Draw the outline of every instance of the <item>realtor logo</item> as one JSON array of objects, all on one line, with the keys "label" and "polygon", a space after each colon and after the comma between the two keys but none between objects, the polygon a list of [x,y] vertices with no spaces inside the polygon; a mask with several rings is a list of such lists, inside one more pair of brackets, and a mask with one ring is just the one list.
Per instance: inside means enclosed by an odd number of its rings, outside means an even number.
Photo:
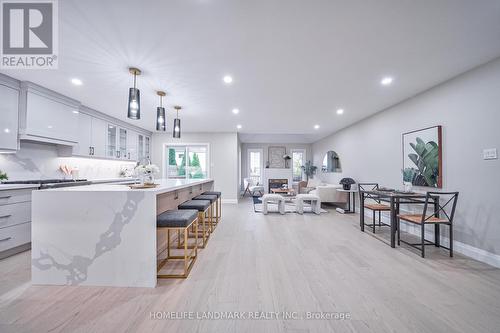
[{"label": "realtor logo", "polygon": [[30,1],[10,0],[1,0],[1,16],[2,20],[1,29],[2,47],[0,68],[7,69],[57,69],[57,53],[58,49],[57,40],[57,0],[34,0]]}]

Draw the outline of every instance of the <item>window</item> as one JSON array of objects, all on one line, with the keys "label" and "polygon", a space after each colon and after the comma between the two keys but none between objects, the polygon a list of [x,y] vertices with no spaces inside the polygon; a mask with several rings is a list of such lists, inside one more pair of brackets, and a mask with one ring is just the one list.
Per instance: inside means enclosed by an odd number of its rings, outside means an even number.
[{"label": "window", "polygon": [[305,149],[293,149],[291,150],[292,156],[292,163],[293,181],[296,182],[302,181],[303,177],[303,172],[302,167],[305,163],[306,153]]},{"label": "window", "polygon": [[165,145],[165,168],[164,173],[168,179],[204,179],[209,177],[208,170],[208,145]]},{"label": "window", "polygon": [[263,150],[261,149],[249,149],[248,152],[248,160],[249,172],[248,177],[252,178],[252,183],[255,184],[261,183],[262,176],[263,160],[262,158],[263,154]]}]

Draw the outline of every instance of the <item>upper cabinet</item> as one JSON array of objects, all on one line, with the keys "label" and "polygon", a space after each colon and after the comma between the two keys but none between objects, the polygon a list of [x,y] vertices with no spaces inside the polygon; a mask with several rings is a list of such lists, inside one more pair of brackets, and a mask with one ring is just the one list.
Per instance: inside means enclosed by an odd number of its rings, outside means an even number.
[{"label": "upper cabinet", "polygon": [[25,140],[56,144],[60,156],[75,156],[132,161],[139,161],[149,156],[151,132],[82,105],[80,102],[30,82],[22,82],[0,73],[0,152],[15,152],[19,147],[19,140]]},{"label": "upper cabinet", "polygon": [[151,138],[149,136],[145,136],[145,157],[148,159],[150,159],[151,142]]},{"label": "upper cabinet", "polygon": [[105,153],[106,133],[106,123],[105,121],[87,114],[79,112],[78,121],[78,143],[73,149],[73,155],[82,156],[89,156],[102,158],[106,157]]},{"label": "upper cabinet", "polygon": [[21,86],[21,102],[20,100],[21,115],[20,138],[29,140],[70,145],[75,145],[78,141],[79,127],[78,123],[79,119],[79,111],[80,103],[39,86],[29,83],[23,82]]},{"label": "upper cabinet", "polygon": [[127,134],[127,159],[130,160],[137,161],[138,159],[138,154],[137,150],[138,146],[138,136],[139,136],[137,132],[128,129]]},{"label": "upper cabinet", "polygon": [[18,115],[19,95],[19,91],[8,85],[5,85],[0,82],[0,133],[0,151],[16,151],[18,147]]}]

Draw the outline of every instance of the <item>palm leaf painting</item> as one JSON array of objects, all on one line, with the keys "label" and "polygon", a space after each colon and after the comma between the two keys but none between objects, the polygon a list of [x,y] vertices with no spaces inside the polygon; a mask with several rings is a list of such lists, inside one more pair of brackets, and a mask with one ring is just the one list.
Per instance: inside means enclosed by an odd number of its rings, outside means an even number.
[{"label": "palm leaf painting", "polygon": [[[406,170],[406,179],[410,178],[413,185],[417,186],[442,187],[441,180],[441,126],[435,127],[403,134],[404,162],[403,169]],[[411,169],[411,177],[409,175]]]}]

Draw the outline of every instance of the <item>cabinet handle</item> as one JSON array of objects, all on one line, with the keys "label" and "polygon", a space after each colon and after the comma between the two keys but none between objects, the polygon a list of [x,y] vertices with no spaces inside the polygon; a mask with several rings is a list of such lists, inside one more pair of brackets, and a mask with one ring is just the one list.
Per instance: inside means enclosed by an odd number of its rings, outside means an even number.
[{"label": "cabinet handle", "polygon": [[116,156],[118,158],[120,158],[120,151],[115,152],[117,153]]},{"label": "cabinet handle", "polygon": [[94,157],[95,153],[95,147],[91,147],[92,151],[92,154]]},{"label": "cabinet handle", "polygon": [[7,218],[13,215],[9,214],[7,215],[0,216],[0,219],[5,218]]},{"label": "cabinet handle", "polygon": [[128,154],[128,158],[130,161],[130,151]]},{"label": "cabinet handle", "polygon": [[13,238],[11,237],[6,237],[8,238],[0,239],[0,242],[5,241],[7,241]]},{"label": "cabinet handle", "polygon": [[12,197],[10,196],[2,196],[4,197],[0,197],[0,199],[8,199]]},{"label": "cabinet handle", "polygon": [[89,155],[92,155],[92,147],[89,146]]}]

